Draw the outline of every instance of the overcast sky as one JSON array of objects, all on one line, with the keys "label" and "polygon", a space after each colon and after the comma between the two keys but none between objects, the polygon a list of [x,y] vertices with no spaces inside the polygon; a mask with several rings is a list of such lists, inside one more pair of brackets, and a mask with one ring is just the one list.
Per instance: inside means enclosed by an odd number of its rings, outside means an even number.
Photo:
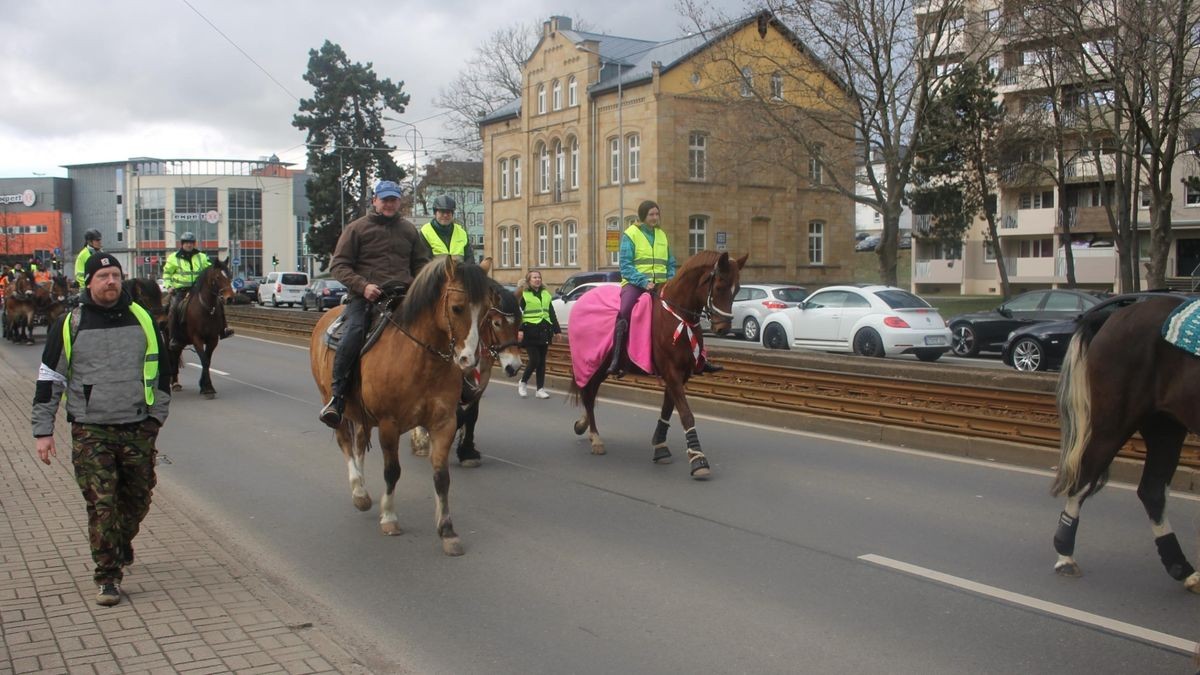
[{"label": "overcast sky", "polygon": [[[304,166],[304,134],[290,124],[300,99],[313,95],[303,78],[309,53],[328,39],[340,45],[352,61],[373,63],[377,75],[402,82],[412,101],[402,119],[419,126],[422,165],[444,152],[442,117],[432,102],[442,84],[453,78],[477,45],[499,26],[544,20],[553,14],[583,17],[596,32],[661,41],[686,33],[690,25],[671,0],[610,0],[602,4],[581,0],[443,0],[439,2],[333,2],[313,0],[106,0],[102,2],[26,1],[2,3],[4,35],[0,49],[0,177],[67,174],[61,165],[123,160],[132,157],[250,159],[276,154],[284,161]],[[407,167],[414,157],[403,125],[392,124],[398,160]],[[746,0],[714,0],[725,11],[740,14]]]}]

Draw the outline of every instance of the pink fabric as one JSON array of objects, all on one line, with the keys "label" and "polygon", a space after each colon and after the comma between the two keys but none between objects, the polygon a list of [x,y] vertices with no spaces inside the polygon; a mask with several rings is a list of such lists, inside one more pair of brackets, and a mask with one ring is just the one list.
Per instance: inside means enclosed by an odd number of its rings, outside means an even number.
[{"label": "pink fabric", "polygon": [[[607,368],[614,335],[616,317],[620,304],[620,285],[598,287],[582,296],[571,311],[568,330],[572,367],[576,384],[581,388],[602,368]],[[633,312],[628,343],[628,355],[633,364],[648,374],[654,374],[651,341],[651,294],[645,293],[638,299]]]}]

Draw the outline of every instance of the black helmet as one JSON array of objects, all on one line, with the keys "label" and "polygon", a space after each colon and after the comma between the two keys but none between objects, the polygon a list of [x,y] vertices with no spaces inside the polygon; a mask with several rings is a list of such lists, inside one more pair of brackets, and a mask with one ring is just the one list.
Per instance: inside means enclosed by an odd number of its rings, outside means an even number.
[{"label": "black helmet", "polygon": [[434,200],[433,205],[433,209],[436,211],[445,211],[454,212],[456,209],[456,202],[450,195],[441,195]]},{"label": "black helmet", "polygon": [[194,233],[190,232],[185,232],[180,238],[180,243],[184,243],[189,242],[196,243],[196,237]]},{"label": "black helmet", "polygon": [[98,241],[102,239],[102,233],[97,229],[93,228],[85,231],[84,236],[86,242],[94,241]]}]

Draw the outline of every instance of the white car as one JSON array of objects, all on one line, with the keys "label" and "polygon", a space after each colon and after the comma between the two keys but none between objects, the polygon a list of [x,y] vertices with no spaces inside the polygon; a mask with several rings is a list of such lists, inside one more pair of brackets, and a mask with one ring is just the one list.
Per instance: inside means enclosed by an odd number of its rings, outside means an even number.
[{"label": "white car", "polygon": [[922,361],[935,361],[952,348],[951,332],[937,310],[921,298],[907,291],[890,286],[871,285],[867,286],[831,286],[817,290],[796,307],[772,313],[765,318],[762,328],[762,345],[774,349],[804,348],[879,357],[912,354]]},{"label": "white car", "polygon": [[300,272],[270,272],[258,288],[258,301],[259,305],[266,305],[269,301],[275,308],[285,303],[290,307],[301,302],[309,282],[308,273]]},{"label": "white car", "polygon": [[[760,342],[760,336],[762,321],[770,313],[799,305],[807,295],[806,289],[797,285],[783,284],[742,284],[733,299],[732,310],[731,332],[742,335],[744,339],[753,342]],[[701,330],[712,333],[710,317],[705,316],[700,319]]]},{"label": "white car", "polygon": [[565,295],[553,298],[552,306],[561,329],[565,334],[568,330],[568,326],[571,310],[575,303],[586,293],[600,286],[620,286],[618,282],[592,282],[577,285]]}]

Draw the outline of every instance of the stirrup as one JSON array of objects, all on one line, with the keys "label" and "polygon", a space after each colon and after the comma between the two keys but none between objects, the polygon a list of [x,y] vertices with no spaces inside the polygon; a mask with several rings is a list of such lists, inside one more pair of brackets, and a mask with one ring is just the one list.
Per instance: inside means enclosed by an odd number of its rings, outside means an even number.
[{"label": "stirrup", "polygon": [[344,407],[344,398],[337,396],[332,396],[329,402],[320,410],[319,417],[320,421],[331,428],[337,429],[341,424]]}]

